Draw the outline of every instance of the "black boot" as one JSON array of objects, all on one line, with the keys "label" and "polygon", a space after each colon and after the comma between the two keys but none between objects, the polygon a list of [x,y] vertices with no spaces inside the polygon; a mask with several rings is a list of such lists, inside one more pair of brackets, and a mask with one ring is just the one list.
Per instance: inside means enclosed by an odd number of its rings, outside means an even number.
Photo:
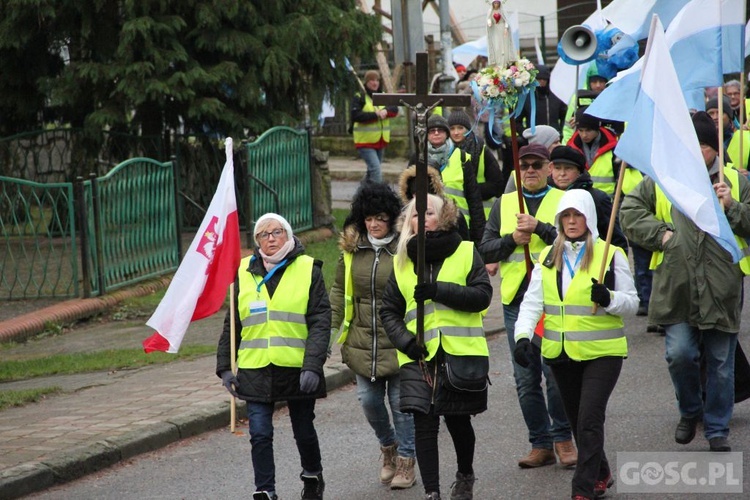
[{"label": "black boot", "polygon": [[302,500],[323,500],[323,493],[325,489],[325,483],[323,479],[322,472],[315,475],[307,475],[303,472],[300,476],[304,484],[304,487],[301,496]]}]

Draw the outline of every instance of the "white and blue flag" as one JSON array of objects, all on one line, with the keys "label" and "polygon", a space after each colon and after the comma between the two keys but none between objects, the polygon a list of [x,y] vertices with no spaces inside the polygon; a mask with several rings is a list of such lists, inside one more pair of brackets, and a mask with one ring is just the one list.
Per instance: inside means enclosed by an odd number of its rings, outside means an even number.
[{"label": "white and blue flag", "polygon": [[680,85],[659,17],[654,16],[651,27],[632,117],[615,150],[616,155],[654,180],[664,192],[674,207],[690,219],[701,229],[710,235],[731,254],[735,263],[741,258],[741,252],[711,183],[701,152],[697,136],[682,92],[673,91]]}]

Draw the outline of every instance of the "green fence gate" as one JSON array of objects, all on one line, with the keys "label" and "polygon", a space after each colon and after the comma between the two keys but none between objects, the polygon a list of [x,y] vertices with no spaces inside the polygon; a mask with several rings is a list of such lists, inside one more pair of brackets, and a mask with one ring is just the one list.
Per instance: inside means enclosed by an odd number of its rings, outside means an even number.
[{"label": "green fence gate", "polygon": [[286,218],[295,232],[313,228],[313,206],[312,201],[310,140],[308,131],[300,131],[287,127],[280,126],[272,128],[265,132],[255,141],[247,144],[248,215],[247,226],[248,247],[252,245],[252,232],[255,220],[265,213],[274,212]]}]

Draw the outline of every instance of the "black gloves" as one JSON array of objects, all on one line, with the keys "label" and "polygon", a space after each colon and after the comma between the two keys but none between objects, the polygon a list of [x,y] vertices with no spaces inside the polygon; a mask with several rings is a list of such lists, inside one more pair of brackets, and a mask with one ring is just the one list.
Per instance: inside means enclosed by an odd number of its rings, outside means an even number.
[{"label": "black gloves", "polygon": [[300,388],[302,392],[307,393],[312,393],[317,390],[318,386],[320,382],[320,376],[316,373],[312,371],[308,370],[302,370],[300,374]]},{"label": "black gloves", "polygon": [[420,346],[417,344],[416,337],[408,343],[403,352],[411,359],[415,361],[424,358],[428,355],[428,351],[425,346]]},{"label": "black gloves", "polygon": [[538,357],[540,353],[540,349],[527,338],[521,338],[516,343],[513,354],[515,362],[520,366],[524,368],[528,367],[532,360]]},{"label": "black gloves", "polygon": [[421,284],[416,284],[414,291],[414,300],[423,302],[427,300],[434,300],[437,294],[437,283],[425,283]]},{"label": "black gloves", "polygon": [[234,389],[239,387],[239,382],[235,375],[233,374],[231,370],[226,370],[221,372],[222,384],[228,391],[233,397],[240,398],[239,394]]},{"label": "black gloves", "polygon": [[610,304],[611,300],[610,290],[603,284],[598,283],[596,279],[592,277],[591,279],[592,283],[591,294],[591,301],[601,306],[606,308]]}]

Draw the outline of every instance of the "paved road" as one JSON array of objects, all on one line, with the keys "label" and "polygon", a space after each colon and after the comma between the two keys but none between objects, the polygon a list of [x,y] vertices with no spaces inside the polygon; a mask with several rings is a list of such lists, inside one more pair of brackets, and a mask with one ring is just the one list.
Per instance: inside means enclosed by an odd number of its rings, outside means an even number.
[{"label": "paved road", "polygon": [[[160,451],[140,456],[107,470],[31,497],[40,499],[83,498],[111,499],[186,498],[193,499],[248,498],[252,483],[247,436],[244,428],[234,436],[226,429],[212,432],[172,445]],[[516,459],[527,451],[526,434],[516,399],[505,334],[499,334],[490,341],[491,369],[490,409],[474,419],[478,440],[475,468],[478,478],[475,499],[531,498],[569,498],[571,472],[556,466],[535,470],[521,470],[516,465]],[[688,446],[676,445],[672,439],[676,416],[673,394],[663,357],[663,337],[645,332],[645,318],[632,318],[627,324],[631,352],[609,405],[606,449],[613,463],[618,451],[702,451],[707,449],[707,442],[700,436]],[[322,444],[328,499],[417,499],[422,497],[421,485],[403,492],[392,492],[376,483],[376,475],[379,452],[376,441],[362,415],[352,385],[330,395],[318,404],[316,421]],[[276,414],[276,453],[279,495],[285,499],[297,498],[301,487],[298,479],[299,467],[287,415],[283,411]],[[731,439],[735,451],[748,451],[750,443],[750,401],[735,407]],[[454,456],[448,434],[443,430],[441,434],[441,471],[443,495],[447,497],[454,470]],[[744,492],[750,492],[750,469],[746,461],[742,467]],[[613,488],[611,497],[636,498],[632,495],[617,495]],[[739,498],[711,494],[710,498]],[[686,498],[676,494],[658,498]]]}]

